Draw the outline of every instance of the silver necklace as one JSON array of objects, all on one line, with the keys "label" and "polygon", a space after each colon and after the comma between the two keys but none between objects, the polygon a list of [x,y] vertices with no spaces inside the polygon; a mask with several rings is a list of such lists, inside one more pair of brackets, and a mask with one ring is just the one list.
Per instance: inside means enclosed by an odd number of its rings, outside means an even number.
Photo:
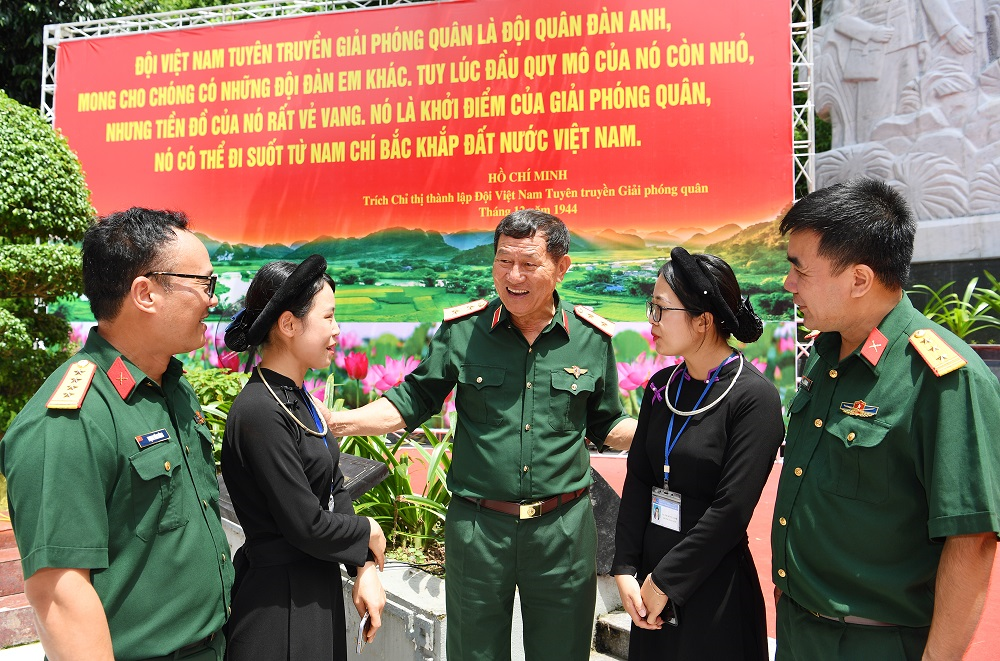
[{"label": "silver necklace", "polygon": [[319,415],[322,426],[321,431],[315,431],[309,428],[296,417],[285,405],[276,394],[266,380],[261,369],[257,367],[257,372],[266,387],[274,399],[290,418],[309,435],[320,437],[326,437],[328,433],[328,426],[324,417]]},{"label": "silver necklace", "polygon": [[[742,354],[738,354],[738,358],[739,364],[735,375],[730,385],[718,399],[698,409],[688,412],[681,411],[677,409],[670,403],[670,399],[664,391],[664,400],[669,410],[674,414],[686,417],[696,415],[712,409],[722,401],[727,396],[734,386],[742,371],[743,365],[743,358]],[[681,364],[677,364],[668,379],[668,384],[672,381],[677,371]],[[720,367],[719,373],[722,373]]]}]

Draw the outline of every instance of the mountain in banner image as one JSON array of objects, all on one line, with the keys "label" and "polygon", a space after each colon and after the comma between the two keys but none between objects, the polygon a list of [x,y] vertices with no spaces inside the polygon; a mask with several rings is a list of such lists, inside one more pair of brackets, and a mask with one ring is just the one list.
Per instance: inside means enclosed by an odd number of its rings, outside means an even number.
[{"label": "mountain in banner image", "polygon": [[686,239],[683,244],[685,247],[700,248],[726,240],[740,233],[742,229],[739,225],[732,223],[721,226],[717,229],[707,233],[697,232]]},{"label": "mountain in banner image", "polygon": [[706,246],[704,252],[718,255],[735,267],[740,264],[760,273],[768,271],[783,277],[787,270],[787,261],[786,250],[787,240],[778,233],[778,219],[754,224],[725,239]]},{"label": "mountain in banner image", "polygon": [[440,232],[397,228],[389,228],[358,238],[336,238],[324,236],[304,244],[292,252],[287,258],[293,260],[303,259],[314,253],[322,255],[329,261],[358,260],[366,257],[389,256],[395,259],[412,259],[449,260],[459,253],[459,249],[447,244]]},{"label": "mountain in banner image", "polygon": [[646,242],[640,237],[633,234],[622,233],[611,229],[607,229],[595,235],[590,235],[589,240],[593,249],[606,250],[639,249],[643,249],[647,248]]},{"label": "mountain in banner image", "polygon": [[683,242],[681,238],[671,232],[663,231],[655,231],[643,237],[647,245],[659,247],[664,246],[673,246],[682,245]]},{"label": "mountain in banner image", "polygon": [[443,236],[445,243],[459,250],[465,251],[479,246],[486,245],[492,246],[494,235],[493,231],[464,231],[445,234]]}]

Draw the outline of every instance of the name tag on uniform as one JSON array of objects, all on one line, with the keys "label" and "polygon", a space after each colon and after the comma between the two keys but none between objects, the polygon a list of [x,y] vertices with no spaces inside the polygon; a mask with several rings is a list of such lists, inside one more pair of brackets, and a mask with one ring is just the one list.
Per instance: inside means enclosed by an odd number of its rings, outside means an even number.
[{"label": "name tag on uniform", "polygon": [[680,532],[680,526],[681,494],[660,488],[654,487],[652,491],[651,516],[651,522],[655,525]]},{"label": "name tag on uniform", "polygon": [[168,440],[170,437],[165,429],[162,429],[134,437],[140,449],[144,449],[152,445]]}]

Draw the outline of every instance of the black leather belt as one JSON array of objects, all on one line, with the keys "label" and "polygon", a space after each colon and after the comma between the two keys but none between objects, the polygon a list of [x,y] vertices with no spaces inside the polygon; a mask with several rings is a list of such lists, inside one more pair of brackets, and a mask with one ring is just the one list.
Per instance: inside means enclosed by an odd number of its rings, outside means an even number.
[{"label": "black leather belt", "polygon": [[561,505],[574,501],[588,491],[588,486],[578,490],[536,501],[516,502],[472,498],[462,496],[465,500],[487,509],[518,517],[520,519],[527,519],[536,518],[548,513]]},{"label": "black leather belt", "polygon": [[[815,617],[846,624],[881,627],[895,627],[899,625],[853,615],[849,615],[841,617],[830,616],[807,609],[796,602],[790,599],[791,602],[801,609],[811,614]],[[780,598],[788,598],[786,594]]]}]

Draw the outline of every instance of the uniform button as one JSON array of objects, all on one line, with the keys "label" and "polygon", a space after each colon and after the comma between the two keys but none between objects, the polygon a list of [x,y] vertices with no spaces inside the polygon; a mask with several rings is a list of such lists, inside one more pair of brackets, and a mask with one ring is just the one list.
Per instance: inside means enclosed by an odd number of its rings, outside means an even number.
[{"label": "uniform button", "polygon": [[529,346],[528,353],[532,353],[533,350],[531,346],[530,348]]},{"label": "uniform button", "polygon": [[227,606],[227,615],[231,615],[231,607],[229,606]]},{"label": "uniform button", "polygon": [[525,430],[528,431],[532,430],[531,429],[531,425],[530,424],[526,424],[525,426]]},{"label": "uniform button", "polygon": [[782,569],[778,569],[777,574],[778,572],[779,577],[783,578],[786,577],[786,572]]},{"label": "uniform button", "polygon": [[832,368],[829,372],[829,376],[834,379],[838,377],[838,371]]},{"label": "uniform button", "polygon": [[171,463],[168,461],[167,460],[164,464],[165,471],[169,472],[171,468]]},{"label": "uniform button", "polygon": [[796,476],[802,476],[803,472],[803,468],[797,467],[793,471]]},{"label": "uniform button", "polygon": [[221,559],[223,563],[226,561],[226,556],[225,554],[221,554]]},{"label": "uniform button", "polygon": [[190,450],[189,446],[185,445],[185,452],[188,454],[190,454]]},{"label": "uniform button", "polygon": [[527,389],[531,389],[532,387],[532,383],[528,381],[526,385]]},{"label": "uniform button", "polygon": [[785,526],[787,525],[787,521],[785,517],[780,517],[779,519],[779,523],[781,526]]},{"label": "uniform button", "polygon": [[202,502],[203,508],[207,508],[208,506],[207,502],[204,500],[200,501]]},{"label": "uniform button", "polygon": [[850,432],[847,436],[847,440],[848,442],[852,442],[856,438],[856,434],[854,432]]},{"label": "uniform button", "polygon": [[525,472],[525,473],[529,471],[529,468],[526,464],[523,468],[523,472]]},{"label": "uniform button", "polygon": [[814,420],[814,426],[820,429],[823,425],[823,420],[818,418]]},{"label": "uniform button", "polygon": [[570,389],[575,391],[577,389],[577,385],[576,384],[572,384]]},{"label": "uniform button", "polygon": [[482,383],[483,380],[481,376],[479,377],[477,377],[476,380],[477,383]]}]

